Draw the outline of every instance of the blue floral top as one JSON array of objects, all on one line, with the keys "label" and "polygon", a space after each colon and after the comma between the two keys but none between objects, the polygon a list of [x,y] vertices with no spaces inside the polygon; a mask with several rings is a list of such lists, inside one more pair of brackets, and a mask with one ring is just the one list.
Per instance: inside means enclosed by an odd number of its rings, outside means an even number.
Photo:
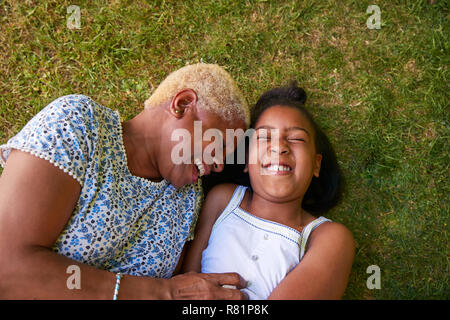
[{"label": "blue floral top", "polygon": [[132,175],[128,169],[125,149],[123,144],[121,123],[119,113],[98,104],[85,95],[69,95],[57,99],[47,106],[29,121],[21,131],[4,145],[0,146],[0,164],[4,166],[12,148],[24,151],[49,161],[78,181],[81,186],[81,193],[71,218],[53,246],[53,250],[72,259],[106,270],[128,274],[167,278],[171,276],[177,264],[184,244],[192,236],[203,196],[200,178],[197,183],[177,189],[167,181],[155,182]]}]

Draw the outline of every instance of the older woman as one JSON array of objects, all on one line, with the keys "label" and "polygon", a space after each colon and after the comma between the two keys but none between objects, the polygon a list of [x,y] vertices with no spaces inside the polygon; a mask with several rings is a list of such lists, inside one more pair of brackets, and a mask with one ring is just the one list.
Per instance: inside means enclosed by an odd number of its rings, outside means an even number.
[{"label": "older woman", "polygon": [[[223,285],[242,287],[243,280],[236,274],[183,274],[172,277],[177,268],[186,241],[192,237],[202,198],[200,175],[223,170],[220,158],[224,155],[215,154],[216,163],[199,162],[198,153],[193,152],[191,159],[180,164],[174,164],[171,151],[177,142],[171,138],[175,129],[187,130],[204,151],[208,144],[194,136],[194,121],[201,121],[202,129],[217,128],[224,136],[227,128],[244,129],[248,126],[249,112],[245,99],[228,73],[217,65],[199,64],[184,67],[168,76],[145,103],[145,109],[131,120],[121,123],[119,114],[82,95],[69,95],[53,101],[26,124],[18,134],[0,147],[0,162],[4,168],[0,181],[0,298],[116,299],[135,298],[154,299],[212,299],[243,298],[241,291],[223,287]],[[80,277],[79,285],[74,289],[68,285],[68,276],[77,269]]]}]

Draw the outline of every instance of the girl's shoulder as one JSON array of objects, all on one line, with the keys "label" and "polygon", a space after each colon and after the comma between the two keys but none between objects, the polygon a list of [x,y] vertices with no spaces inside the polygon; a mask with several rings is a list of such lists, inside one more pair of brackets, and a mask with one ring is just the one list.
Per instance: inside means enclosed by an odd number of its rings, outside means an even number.
[{"label": "girl's shoulder", "polygon": [[208,193],[205,201],[204,206],[208,208],[208,213],[214,215],[216,219],[223,211],[227,206],[233,196],[234,193],[238,186],[237,184],[229,183],[223,183],[225,184],[220,184],[213,187]]},{"label": "girl's shoulder", "polygon": [[237,184],[229,183],[223,183],[225,184],[220,184],[215,186],[208,192],[206,200],[207,201],[223,204],[227,204],[231,199],[235,191],[238,186]]},{"label": "girl's shoulder", "polygon": [[349,249],[355,248],[355,242],[351,231],[347,227],[340,223],[332,221],[328,221],[319,225],[311,234],[309,238],[308,244],[308,248],[318,245],[335,246],[343,245]]}]

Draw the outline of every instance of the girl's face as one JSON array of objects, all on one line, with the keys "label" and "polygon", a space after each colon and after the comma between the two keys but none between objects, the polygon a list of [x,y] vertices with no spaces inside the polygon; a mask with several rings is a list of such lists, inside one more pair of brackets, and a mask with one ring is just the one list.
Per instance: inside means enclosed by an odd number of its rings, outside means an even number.
[{"label": "girl's face", "polygon": [[318,177],[322,156],[315,151],[315,134],[311,125],[305,116],[298,110],[292,107],[279,105],[275,105],[264,111],[260,116],[255,126],[255,133],[251,139],[249,154],[249,163],[248,167],[252,188],[256,194],[272,202],[284,202],[302,199],[308,188],[313,176]]}]

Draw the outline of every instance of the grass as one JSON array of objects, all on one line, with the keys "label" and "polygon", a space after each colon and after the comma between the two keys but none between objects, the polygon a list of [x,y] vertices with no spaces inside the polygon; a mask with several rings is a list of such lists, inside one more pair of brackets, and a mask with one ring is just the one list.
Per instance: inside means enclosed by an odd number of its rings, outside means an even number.
[{"label": "grass", "polygon": [[[237,81],[251,104],[265,90],[296,78],[309,94],[307,105],[327,132],[335,147],[347,181],[343,203],[329,214],[330,218],[343,223],[353,232],[357,245],[357,252],[345,299],[449,299],[449,149],[449,98],[448,94],[449,36],[449,13],[446,1],[390,1],[377,1],[381,11],[381,29],[368,30],[366,8],[374,1],[351,0],[344,6],[341,1],[323,0],[299,1],[89,1],[19,1],[5,0],[0,2],[0,142],[5,143],[36,113],[55,98],[70,93],[84,93],[104,105],[120,111],[125,120],[141,110],[144,100],[168,73],[188,63],[202,62],[217,63],[225,67]],[[377,264],[381,270],[381,290],[368,290],[366,268]],[[81,10],[81,29],[67,29],[67,6],[77,4]]]}]

